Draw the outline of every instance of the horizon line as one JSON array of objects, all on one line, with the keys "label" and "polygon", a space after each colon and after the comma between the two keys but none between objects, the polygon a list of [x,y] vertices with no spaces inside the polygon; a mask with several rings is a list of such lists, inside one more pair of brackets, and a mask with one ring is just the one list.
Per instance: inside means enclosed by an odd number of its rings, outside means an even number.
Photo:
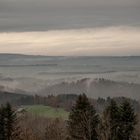
[{"label": "horizon line", "polygon": [[140,57],[140,55],[49,55],[45,54],[47,55],[39,54],[32,54],[18,53],[0,53],[0,55],[20,55],[29,56],[33,56],[48,57]]}]

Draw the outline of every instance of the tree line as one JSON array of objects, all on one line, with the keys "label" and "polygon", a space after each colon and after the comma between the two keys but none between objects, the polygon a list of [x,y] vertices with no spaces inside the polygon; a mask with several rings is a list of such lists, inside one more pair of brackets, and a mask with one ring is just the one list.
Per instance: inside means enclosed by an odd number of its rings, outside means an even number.
[{"label": "tree line", "polygon": [[[28,128],[26,129],[23,127],[26,121],[28,121],[26,117],[25,116],[25,121],[24,123],[21,123],[22,119],[17,119],[20,117],[16,113],[12,108],[10,104],[5,105],[0,107],[0,140],[139,140],[139,136],[136,131],[136,126],[138,123],[138,118],[132,105],[127,99],[122,102],[123,103],[118,104],[115,100],[111,99],[109,104],[104,110],[102,114],[100,114],[96,111],[95,106],[93,106],[88,98],[85,94],[83,94],[78,96],[75,103],[70,111],[68,120],[63,120],[59,119],[51,120],[42,119],[33,121],[36,123],[38,122],[38,126],[39,125],[43,122],[42,124],[42,128],[39,126],[38,130],[36,129],[35,133],[30,133],[35,127],[31,129],[30,130],[31,125],[27,124]],[[42,132],[42,136],[39,137],[38,131]],[[43,129],[43,131],[39,130],[42,129]]]}]

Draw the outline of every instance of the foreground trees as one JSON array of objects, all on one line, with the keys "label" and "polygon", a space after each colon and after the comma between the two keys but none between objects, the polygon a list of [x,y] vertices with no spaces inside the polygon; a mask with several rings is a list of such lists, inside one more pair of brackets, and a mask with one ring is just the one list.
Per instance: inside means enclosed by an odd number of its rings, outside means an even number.
[{"label": "foreground trees", "polygon": [[71,139],[74,140],[96,140],[98,139],[97,132],[97,127],[99,122],[99,118],[94,108],[90,103],[88,99],[85,94],[81,95],[80,95],[77,100],[75,106],[73,106],[72,110],[69,116],[68,125],[68,131]]},{"label": "foreground trees", "polygon": [[5,115],[4,117],[5,113],[3,105],[0,109],[0,140],[5,140],[6,139],[5,136],[5,126],[4,128],[5,124]]},{"label": "foreground trees", "polygon": [[17,118],[15,113],[12,109],[10,104],[5,105],[7,106],[1,106],[0,109],[0,140],[21,140],[20,134],[20,130],[17,124]]},{"label": "foreground trees", "polygon": [[81,94],[77,99],[75,104],[70,112],[68,120],[49,118],[44,117],[40,116],[37,117],[27,113],[26,115],[20,115],[20,123],[18,122],[16,114],[13,110],[9,104],[0,107],[0,140],[139,140],[140,138],[135,130],[135,126],[137,123],[137,118],[134,110],[132,105],[127,99],[122,101],[118,103],[114,100],[110,99],[103,113],[100,113],[100,117],[96,112],[94,108],[85,94]]},{"label": "foreground trees", "polygon": [[47,125],[46,130],[45,136],[46,140],[65,140],[67,135],[66,131],[65,130],[65,126],[63,122],[63,120],[59,119],[55,119],[55,120],[51,122]]},{"label": "foreground trees", "polygon": [[103,134],[103,137],[107,140],[130,140],[134,138],[134,132],[136,123],[137,125],[136,115],[133,108],[129,102],[128,100],[124,100],[119,106],[114,100],[111,100],[110,104],[106,109],[103,116],[102,121],[102,123],[101,128],[105,128],[101,130]]},{"label": "foreground trees", "polygon": [[68,125],[68,130],[70,137],[71,140],[132,140],[134,137],[135,125],[137,124],[136,115],[133,108],[131,104],[127,99],[118,105],[113,99],[111,99],[109,104],[104,111],[102,119],[99,119],[99,117],[96,112],[94,108],[90,103],[88,99],[85,94],[79,96],[76,102],[75,106],[73,106],[72,110],[69,116]]},{"label": "foreground trees", "polygon": [[133,135],[135,128],[136,123],[137,125],[136,113],[135,115],[134,110],[130,103],[126,100],[125,103],[124,101],[120,107],[120,123],[119,121],[120,125],[120,131],[119,136],[120,140],[125,140],[123,139],[127,140],[131,140],[129,139],[133,137]]}]

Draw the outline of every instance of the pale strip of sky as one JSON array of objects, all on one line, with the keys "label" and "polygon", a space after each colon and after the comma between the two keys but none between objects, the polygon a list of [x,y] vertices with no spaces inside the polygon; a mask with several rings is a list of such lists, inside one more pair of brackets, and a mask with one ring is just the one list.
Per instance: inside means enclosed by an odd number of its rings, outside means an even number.
[{"label": "pale strip of sky", "polygon": [[64,55],[68,56],[79,55],[119,55],[119,56],[124,55],[140,55],[140,28],[130,27],[110,27],[108,28],[92,28],[88,29],[66,30],[58,30],[42,32],[18,32],[4,33],[0,33],[0,52],[3,53],[20,53],[31,54],[52,55]]}]

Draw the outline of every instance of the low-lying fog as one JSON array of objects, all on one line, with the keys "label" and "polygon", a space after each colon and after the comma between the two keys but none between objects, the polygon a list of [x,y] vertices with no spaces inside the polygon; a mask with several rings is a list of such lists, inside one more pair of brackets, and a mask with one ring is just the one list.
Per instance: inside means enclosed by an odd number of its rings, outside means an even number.
[{"label": "low-lying fog", "polygon": [[96,97],[100,96],[104,97],[111,96],[126,96],[134,98],[138,98],[140,97],[139,93],[140,89],[140,57],[54,57],[36,56],[14,55],[4,54],[0,54],[0,81],[1,89],[17,92],[29,94],[39,94],[43,95],[54,94],[63,94],[74,93],[79,94],[85,92],[91,97]]}]

